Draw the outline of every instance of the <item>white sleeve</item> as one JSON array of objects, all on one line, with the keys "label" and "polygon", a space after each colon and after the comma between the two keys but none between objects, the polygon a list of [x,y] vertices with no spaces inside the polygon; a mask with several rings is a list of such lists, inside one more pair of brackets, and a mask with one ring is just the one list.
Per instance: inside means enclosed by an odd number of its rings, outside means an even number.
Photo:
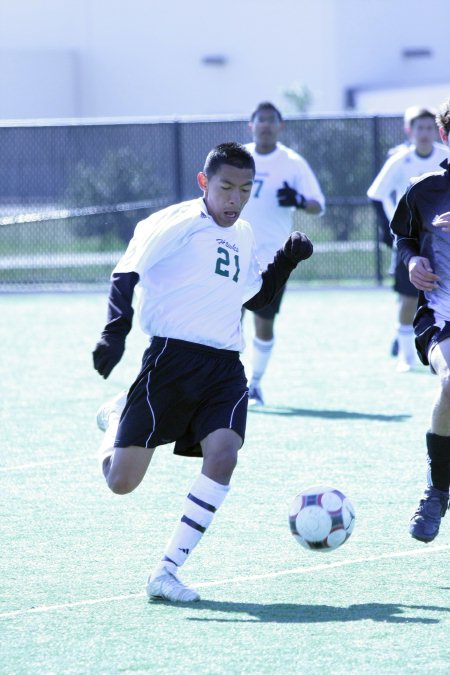
[{"label": "white sleeve", "polygon": [[299,157],[297,176],[295,188],[300,193],[308,200],[313,200],[319,203],[323,212],[325,208],[325,199],[318,181],[314,173],[305,158]]},{"label": "white sleeve", "polygon": [[399,158],[393,154],[385,163],[368,190],[367,195],[371,200],[381,201],[387,218],[391,220],[395,211],[397,201],[392,194],[396,195],[398,190]]},{"label": "white sleeve", "polygon": [[180,246],[180,230],[175,227],[168,227],[165,220],[151,216],[146,219],[138,223],[135,229],[134,234],[124,254],[115,267],[114,272],[124,273],[125,272],[137,272],[141,277],[144,272],[162,259],[168,256]]}]

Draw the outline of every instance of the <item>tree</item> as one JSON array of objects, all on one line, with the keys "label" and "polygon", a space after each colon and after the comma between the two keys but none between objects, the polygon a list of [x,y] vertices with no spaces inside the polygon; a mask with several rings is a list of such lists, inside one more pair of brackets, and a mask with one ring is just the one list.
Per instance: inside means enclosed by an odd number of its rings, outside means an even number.
[{"label": "tree", "polygon": [[312,104],[313,98],[311,90],[306,85],[295,82],[287,89],[283,90],[283,95],[288,101],[295,112],[307,112]]},{"label": "tree", "polygon": [[[139,218],[136,217],[136,211],[127,206],[137,202],[150,201],[162,196],[162,191],[155,180],[153,168],[149,161],[144,161],[128,148],[124,147],[118,150],[108,152],[98,166],[88,165],[83,161],[75,167],[73,178],[67,191],[67,197],[70,206],[82,209],[85,215],[71,218],[71,229],[80,237],[97,237],[106,238],[115,237],[124,242],[128,242],[132,234],[137,221],[149,214],[139,212]],[[114,205],[121,207],[114,212]],[[85,216],[86,209],[92,212]]]}]

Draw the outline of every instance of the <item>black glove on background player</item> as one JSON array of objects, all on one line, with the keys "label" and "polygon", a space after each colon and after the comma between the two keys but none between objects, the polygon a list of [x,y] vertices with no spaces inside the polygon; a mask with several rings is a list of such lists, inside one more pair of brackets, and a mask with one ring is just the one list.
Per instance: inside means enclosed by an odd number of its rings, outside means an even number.
[{"label": "black glove on background player", "polygon": [[300,261],[308,259],[313,254],[313,244],[305,234],[297,231],[294,231],[285,243],[282,250],[284,254],[295,267]]},{"label": "black glove on background player", "polygon": [[279,206],[283,207],[287,207],[306,208],[306,200],[304,196],[298,193],[295,189],[290,187],[286,181],[284,181],[283,185],[284,186],[277,191],[277,197]]}]

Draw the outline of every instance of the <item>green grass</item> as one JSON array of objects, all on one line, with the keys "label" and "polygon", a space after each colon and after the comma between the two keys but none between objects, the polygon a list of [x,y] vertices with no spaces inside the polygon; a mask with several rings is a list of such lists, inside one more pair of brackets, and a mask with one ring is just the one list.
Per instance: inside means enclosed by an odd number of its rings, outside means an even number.
[{"label": "green grass", "polygon": [[[200,461],[174,457],[169,446],[158,450],[143,484],[131,495],[120,497],[109,493],[97,468],[95,450],[101,437],[93,418],[99,403],[131,382],[138,369],[145,340],[135,324],[124,359],[105,383],[92,369],[90,354],[106,317],[106,294],[0,295],[2,345],[0,422],[2,433],[0,512],[0,629],[2,637],[1,673],[434,673],[449,673],[450,522],[443,521],[441,534],[434,544],[424,545],[408,537],[408,521],[423,489],[426,471],[424,441],[437,381],[425,368],[399,376],[388,353],[395,320],[394,294],[388,290],[306,290],[300,286],[287,295],[277,325],[277,343],[264,384],[268,407],[249,414],[247,436],[229,496],[203,540],[184,567],[182,578],[200,589],[203,601],[192,607],[148,603],[143,595],[145,577],[158,559],[182,507],[184,497],[200,468]],[[356,507],[356,529],[345,546],[329,554],[304,551],[289,533],[287,514],[291,500],[306,485],[324,482],[334,484],[348,494]],[[245,329],[251,343],[250,316],[245,316]]]}]

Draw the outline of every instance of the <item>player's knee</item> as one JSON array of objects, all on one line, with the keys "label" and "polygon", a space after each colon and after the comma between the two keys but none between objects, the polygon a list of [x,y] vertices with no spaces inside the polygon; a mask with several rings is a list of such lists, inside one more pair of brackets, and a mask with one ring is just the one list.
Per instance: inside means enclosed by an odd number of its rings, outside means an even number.
[{"label": "player's knee", "polygon": [[219,460],[221,459],[223,463],[223,467],[231,474],[234,470],[237,464],[238,456],[238,450],[234,447],[230,448],[227,448],[223,454],[219,456]]},{"label": "player's knee", "polygon": [[121,495],[127,494],[131,492],[136,488],[136,483],[127,476],[123,474],[119,474],[110,472],[106,479],[108,487],[113,493]]},{"label": "player's knee", "polygon": [[230,478],[237,464],[238,452],[235,447],[224,447],[221,451],[209,456],[206,461],[207,467],[207,475],[220,482],[224,481],[227,482]]},{"label": "player's knee", "polygon": [[447,370],[446,372],[441,378],[441,397],[445,399],[446,403],[450,406],[450,374]]}]

